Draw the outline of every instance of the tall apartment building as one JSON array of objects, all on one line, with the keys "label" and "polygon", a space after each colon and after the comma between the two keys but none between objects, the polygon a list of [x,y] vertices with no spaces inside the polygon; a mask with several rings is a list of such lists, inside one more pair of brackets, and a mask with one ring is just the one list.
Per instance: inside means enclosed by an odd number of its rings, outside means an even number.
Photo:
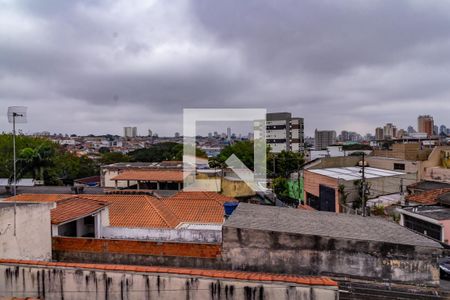
[{"label": "tall apartment building", "polygon": [[336,143],[336,132],[332,130],[317,130],[316,128],[315,133],[315,138],[314,145],[315,150],[319,150],[326,149],[327,147]]},{"label": "tall apartment building", "polygon": [[384,132],[383,128],[379,127],[378,126],[375,130],[375,139],[378,140],[383,140],[384,138]]},{"label": "tall apartment building", "polygon": [[283,151],[304,152],[304,119],[300,118],[292,117],[291,113],[282,112],[280,113],[268,113],[266,116],[266,142],[271,148],[271,152],[278,153]]},{"label": "tall apartment building", "polygon": [[428,137],[433,136],[434,126],[434,121],[432,116],[428,115],[420,115],[418,118],[418,132],[422,133],[426,133]]},{"label": "tall apartment building", "polygon": [[397,135],[397,130],[396,126],[391,123],[388,123],[384,126],[383,131],[384,139],[391,139],[396,137]]},{"label": "tall apartment building", "polygon": [[339,140],[343,142],[350,141],[350,132],[349,132],[345,130],[341,131],[341,133],[339,137]]},{"label": "tall apartment building", "polygon": [[231,133],[231,129],[229,126],[227,129],[226,137],[229,142],[231,139],[232,131]]},{"label": "tall apartment building", "polygon": [[137,127],[124,127],[124,132],[123,136],[126,138],[133,138],[137,136]]}]

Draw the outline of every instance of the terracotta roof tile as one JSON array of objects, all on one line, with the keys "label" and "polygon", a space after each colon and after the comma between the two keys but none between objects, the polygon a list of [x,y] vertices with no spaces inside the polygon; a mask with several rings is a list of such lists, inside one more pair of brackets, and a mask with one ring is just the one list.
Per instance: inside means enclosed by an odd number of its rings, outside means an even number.
[{"label": "terracotta roof tile", "polygon": [[183,170],[152,170],[138,171],[132,170],[134,171],[125,171],[116,176],[111,179],[114,180],[130,180],[153,181],[158,181],[162,182],[166,181],[181,182],[183,181]]},{"label": "terracotta roof tile", "polygon": [[116,195],[96,195],[82,196],[91,199],[106,201],[110,203],[109,211],[110,221],[110,225],[116,227],[127,227],[162,228],[175,228],[180,222],[176,215],[157,198],[147,195]]},{"label": "terracotta roof tile", "polygon": [[224,196],[213,192],[183,192],[178,193],[171,197],[162,200],[165,205],[178,217],[181,222],[192,223],[223,223],[224,215],[224,210],[223,206],[225,202],[231,202],[238,201],[233,198]]},{"label": "terracotta roof tile", "polygon": [[70,263],[38,261],[17,260],[9,259],[0,259],[0,264],[25,265],[31,265],[47,267],[65,267],[81,269],[86,269],[108,271],[138,272],[145,273],[160,273],[186,275],[216,278],[256,281],[265,281],[291,283],[302,285],[323,286],[330,286],[337,287],[338,283],[327,277],[311,276],[282,275],[278,274],[262,273],[238,271],[219,270],[165,267],[155,266],[143,266],[121,265],[90,264],[80,263]]},{"label": "terracotta roof tile", "polygon": [[71,198],[75,195],[72,194],[21,194],[7,198],[3,201],[20,201],[29,202],[54,202],[66,199]]},{"label": "terracotta roof tile", "polygon": [[414,202],[426,205],[434,205],[438,203],[438,199],[437,198],[441,195],[450,192],[450,188],[445,188],[447,189],[438,189],[426,191],[418,194],[415,194],[407,196],[406,199],[407,200],[411,202]]},{"label": "terracotta roof tile", "polygon": [[85,216],[92,214],[102,209],[108,205],[107,203],[90,199],[86,199],[79,197],[75,197],[67,199],[57,202],[57,207],[51,210],[51,224],[59,224],[67,222],[78,219]]},{"label": "terracotta roof tile", "polygon": [[[126,195],[116,194],[96,195],[82,194],[78,195],[68,194],[51,195],[37,194],[23,194],[15,197],[16,201],[50,202],[54,202],[58,203],[75,197],[81,199],[88,199],[105,202],[109,203],[109,209],[110,225],[116,227],[153,228],[174,228],[183,222],[188,223],[223,223],[223,217],[224,211],[223,206],[224,202],[238,201],[233,198],[228,197],[212,192],[180,192],[168,198],[158,199],[149,195]],[[12,201],[14,198],[10,197],[5,201]]]}]

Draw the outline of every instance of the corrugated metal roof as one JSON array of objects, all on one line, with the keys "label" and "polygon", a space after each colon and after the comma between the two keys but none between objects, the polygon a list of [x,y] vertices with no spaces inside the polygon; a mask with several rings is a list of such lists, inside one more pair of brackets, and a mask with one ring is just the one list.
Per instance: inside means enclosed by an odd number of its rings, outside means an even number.
[{"label": "corrugated metal roof", "polygon": [[[309,169],[308,171],[313,173],[322,175],[338,179],[349,180],[356,180],[361,179],[362,175],[361,170],[362,172],[362,167],[344,167],[342,168],[337,168],[315,169]],[[394,171],[369,167],[365,167],[365,177],[368,179],[374,178],[396,176],[405,175],[405,173]]]}]

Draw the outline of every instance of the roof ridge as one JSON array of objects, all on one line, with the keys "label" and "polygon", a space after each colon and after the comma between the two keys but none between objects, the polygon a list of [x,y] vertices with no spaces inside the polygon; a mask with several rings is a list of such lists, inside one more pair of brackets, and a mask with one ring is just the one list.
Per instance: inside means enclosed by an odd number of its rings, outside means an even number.
[{"label": "roof ridge", "polygon": [[[96,199],[89,197],[92,195],[79,195],[78,198],[87,200],[94,201],[100,203],[104,203],[102,204],[108,203],[109,206],[109,201],[107,200],[102,200]],[[97,195],[101,197],[102,196],[107,196],[105,195]]]},{"label": "roof ridge", "polygon": [[155,201],[159,201],[158,199],[151,199],[153,198],[148,195],[145,195],[146,202],[149,203],[156,212],[161,219],[169,226],[176,226],[180,223],[180,219],[174,214],[174,212],[163,203],[161,201],[159,204],[166,208],[173,216],[177,221],[179,223],[175,224],[171,224],[162,214],[159,207],[156,206],[153,202],[153,200]]}]

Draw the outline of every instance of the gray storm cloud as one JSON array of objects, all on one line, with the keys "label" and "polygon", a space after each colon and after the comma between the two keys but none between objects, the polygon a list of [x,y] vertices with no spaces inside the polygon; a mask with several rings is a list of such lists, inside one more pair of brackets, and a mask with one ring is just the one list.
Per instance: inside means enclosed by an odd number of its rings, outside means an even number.
[{"label": "gray storm cloud", "polygon": [[[417,114],[433,114],[437,123],[450,125],[450,85],[450,3],[441,1],[300,1],[206,1],[52,1],[0,1],[0,108],[5,111],[8,105],[29,105],[30,123],[23,128],[29,132],[45,130],[70,133],[120,133],[122,126],[137,125],[142,133],[148,128],[168,136],[181,129],[182,108],[237,107],[261,107],[273,111],[288,111],[305,118],[307,135],[316,128],[350,129],[365,133],[386,122],[395,122],[401,127],[415,125]],[[0,130],[9,130],[5,118],[0,118]]]}]

